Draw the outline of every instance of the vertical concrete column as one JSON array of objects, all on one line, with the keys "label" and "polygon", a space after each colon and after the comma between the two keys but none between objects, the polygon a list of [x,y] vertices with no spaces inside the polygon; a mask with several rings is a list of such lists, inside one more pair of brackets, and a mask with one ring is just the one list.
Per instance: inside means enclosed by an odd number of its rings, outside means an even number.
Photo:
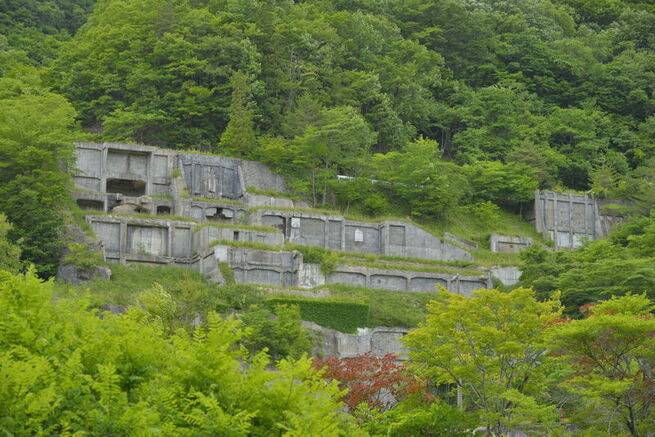
[{"label": "vertical concrete column", "polygon": [[165,255],[166,256],[172,257],[174,252],[173,249],[174,239],[173,235],[175,227],[169,220],[168,225],[167,245],[167,249]]},{"label": "vertical concrete column", "polygon": [[555,193],[554,192],[552,197],[553,203],[553,230],[555,246],[556,249],[560,247],[559,242],[558,228],[557,217],[558,204],[557,199],[557,194]]},{"label": "vertical concrete column", "polygon": [[150,152],[148,154],[148,158],[146,162],[146,195],[151,195],[153,191],[152,187],[153,185],[153,170],[152,172],[153,166],[153,154],[154,153]]},{"label": "vertical concrete column", "polygon": [[[573,237],[574,237],[572,216],[573,204],[572,194],[568,192],[569,204],[569,215],[568,220],[569,242],[569,246],[570,248],[574,248],[574,244]],[[586,197],[585,199],[585,204],[586,202]]]},{"label": "vertical concrete column", "polygon": [[343,217],[341,221],[340,220],[341,232],[341,244],[340,242],[341,247],[340,251],[345,251],[346,249],[345,238],[345,223],[346,221]]},{"label": "vertical concrete column", "polygon": [[247,191],[247,186],[244,177],[244,171],[243,171],[241,163],[237,166],[237,175],[240,187],[239,191],[241,196],[244,196]]},{"label": "vertical concrete column", "polygon": [[121,264],[126,264],[126,253],[128,252],[127,241],[127,224],[125,221],[121,221],[119,227],[119,237],[120,241],[119,246],[119,260]]},{"label": "vertical concrete column", "polygon": [[[390,235],[389,226],[388,222],[385,222],[379,226],[379,230],[380,234],[379,243],[380,245],[379,252],[381,255],[385,255],[389,254]],[[406,231],[404,235],[407,235]]]},{"label": "vertical concrete column", "polygon": [[[101,153],[100,174],[98,175],[100,178],[100,187],[102,192],[106,193],[107,191],[106,183],[107,177],[106,178],[107,166],[107,162],[108,148],[104,142],[101,147]],[[107,212],[109,211],[104,211]]]}]

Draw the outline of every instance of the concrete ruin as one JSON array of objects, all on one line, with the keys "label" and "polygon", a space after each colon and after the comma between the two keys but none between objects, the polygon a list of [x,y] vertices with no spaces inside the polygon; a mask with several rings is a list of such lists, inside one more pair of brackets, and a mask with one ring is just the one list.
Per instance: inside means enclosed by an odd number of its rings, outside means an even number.
[{"label": "concrete ruin", "polygon": [[596,199],[592,196],[584,194],[562,193],[536,190],[533,210],[525,216],[546,239],[553,241],[556,249],[563,248],[574,249],[582,245],[585,240],[594,240],[608,235],[615,224],[625,221],[625,217],[620,214],[611,211],[607,206],[611,204],[618,204],[625,206],[624,202]]},{"label": "concrete ruin", "polygon": [[526,237],[510,236],[498,234],[491,234],[489,239],[490,245],[490,250],[493,252],[509,253],[507,252],[519,252],[530,246],[534,243],[533,239]]},{"label": "concrete ruin", "polygon": [[437,285],[465,294],[488,284],[488,275],[484,271],[477,277],[431,274],[395,269],[375,269],[342,264],[326,278],[316,266],[304,265],[300,253],[259,251],[251,249],[213,246],[222,242],[258,243],[281,248],[286,242],[307,246],[316,246],[339,251],[446,261],[473,259],[469,252],[429,233],[409,222],[391,221],[376,223],[349,220],[341,216],[305,209],[306,204],[286,198],[257,194],[263,191],[285,191],[285,180],[262,164],[233,158],[172,151],[149,146],[108,143],[76,143],[77,170],[73,177],[76,188],[73,195],[80,208],[88,211],[87,220],[103,244],[106,260],[113,262],[187,266],[220,280],[216,262],[226,262],[233,269],[238,282],[283,286],[310,286],[336,282],[367,287],[432,293]]},{"label": "concrete ruin", "polygon": [[[446,266],[439,274],[433,264],[419,264],[416,259],[436,261],[472,261],[472,256],[466,249],[476,246],[453,237],[447,240],[436,237],[410,222],[388,221],[377,223],[350,220],[342,216],[309,209],[306,203],[282,196],[260,194],[264,192],[286,192],[285,180],[260,163],[210,155],[181,152],[140,145],[108,143],[76,143],[77,169],[73,177],[75,187],[73,197],[81,209],[87,211],[86,220],[100,242],[106,261],[126,264],[173,265],[197,270],[213,281],[224,282],[223,267],[230,267],[236,282],[276,287],[307,289],[335,283],[379,289],[436,294],[441,288],[470,297],[474,290],[492,285],[491,273],[480,268],[479,273]],[[378,355],[394,353],[402,357],[404,352],[398,339],[409,331],[404,328],[369,328],[356,334],[345,334],[315,326],[323,338],[319,352],[323,355],[350,357],[370,351]],[[327,272],[319,264],[305,263],[301,252],[284,249],[286,243],[325,248],[340,252],[414,258],[411,262],[384,261],[373,266],[349,261],[345,258]]]}]

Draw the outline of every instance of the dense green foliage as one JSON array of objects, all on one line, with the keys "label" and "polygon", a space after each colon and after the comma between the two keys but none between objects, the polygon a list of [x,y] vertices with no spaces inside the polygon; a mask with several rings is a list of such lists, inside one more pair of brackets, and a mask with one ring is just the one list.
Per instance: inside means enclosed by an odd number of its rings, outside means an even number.
[{"label": "dense green foliage", "polygon": [[[357,208],[368,213],[384,212],[399,199],[407,211],[421,217],[442,217],[451,206],[479,201],[513,204],[530,198],[533,187],[593,188],[600,196],[643,197],[642,182],[653,176],[655,117],[653,39],[655,13],[650,6],[619,0],[593,2],[553,0],[501,2],[483,0],[473,3],[458,0],[390,1],[386,2],[322,0],[300,2],[251,0],[245,2],[205,1],[104,0],[97,3],[86,24],[59,53],[47,74],[50,83],[76,106],[84,125],[102,138],[210,150],[262,160],[296,178],[295,188],[317,203],[363,204]],[[396,183],[350,189],[331,181],[337,172]],[[87,3],[77,5],[76,13],[89,9]],[[80,20],[67,24],[72,30]]]},{"label": "dense green foliage", "polygon": [[369,307],[365,304],[353,302],[332,301],[324,299],[280,298],[276,298],[267,299],[267,305],[272,306],[283,304],[290,304],[299,306],[301,316],[303,320],[312,321],[322,326],[348,333],[355,333],[359,327],[364,327],[369,325]]},{"label": "dense green foliage", "polygon": [[527,289],[517,289],[509,293],[483,289],[475,292],[472,298],[446,292],[441,293],[437,299],[428,303],[428,314],[425,321],[405,337],[406,344],[411,348],[410,356],[419,372],[433,380],[436,384],[451,385],[459,389],[467,408],[476,411],[480,420],[492,435],[501,435],[527,420],[548,425],[555,421],[557,416],[554,408],[548,404],[547,391],[552,362],[543,355],[547,348],[543,335],[545,327],[556,319],[562,311],[557,300],[537,302],[532,291]]},{"label": "dense green foliage", "polygon": [[264,353],[249,359],[236,344],[244,334],[235,319],[221,319],[214,313],[208,315],[208,323],[190,333],[181,329],[168,336],[158,319],[152,320],[147,312],[132,307],[125,315],[98,314],[87,310],[85,301],[65,299],[52,302],[52,283],[42,283],[30,271],[24,276],[0,272],[0,372],[3,382],[0,386],[1,429],[11,435],[80,435],[86,433],[95,435],[236,436],[306,436],[358,435],[339,410],[341,405],[336,401],[340,393],[336,383],[328,384],[312,368],[308,358],[278,361],[276,373],[266,369],[272,363]]},{"label": "dense green foliage", "polygon": [[589,435],[604,433],[637,436],[648,435],[655,424],[653,382],[653,369],[655,365],[655,320],[653,316],[653,301],[644,295],[628,295],[611,299],[586,309],[586,319],[560,322],[549,331],[550,344],[554,353],[563,363],[565,377],[560,386],[582,401],[576,405],[567,405],[576,415],[575,419]]},{"label": "dense green foliage", "polygon": [[0,176],[0,212],[4,213],[13,226],[8,236],[14,241],[20,240],[23,259],[36,265],[39,274],[46,277],[54,275],[63,246],[61,239],[64,221],[61,210],[69,202],[68,183],[70,177],[66,172],[72,164],[73,149],[71,132],[74,125],[75,110],[63,97],[49,91],[41,85],[34,71],[28,68],[22,68],[13,72],[21,75],[21,79],[6,77],[0,79]]},{"label": "dense green foliage", "polygon": [[561,299],[568,315],[578,316],[578,307],[589,303],[630,292],[635,293],[646,293],[651,298],[655,297],[655,254],[654,250],[655,234],[655,214],[648,217],[639,216],[634,217],[606,239],[589,242],[577,251],[560,250],[552,252],[536,247],[532,247],[521,254],[525,263],[521,280],[523,284],[534,288],[540,296],[545,297],[557,290],[561,290]]},{"label": "dense green foliage", "polygon": [[21,266],[20,256],[21,252],[20,246],[13,243],[9,240],[7,236],[12,227],[12,225],[6,221],[6,216],[0,212],[0,269],[15,273],[19,271]]}]

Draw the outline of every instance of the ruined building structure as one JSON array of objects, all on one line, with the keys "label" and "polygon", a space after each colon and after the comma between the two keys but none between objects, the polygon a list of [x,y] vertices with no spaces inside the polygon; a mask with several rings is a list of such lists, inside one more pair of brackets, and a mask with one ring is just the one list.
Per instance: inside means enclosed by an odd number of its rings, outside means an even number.
[{"label": "ruined building structure", "polygon": [[[174,151],[148,146],[107,143],[76,143],[77,170],[73,178],[76,189],[72,194],[80,208],[87,211],[86,219],[103,246],[105,259],[111,262],[182,266],[196,270],[219,282],[223,280],[219,264],[227,265],[233,271],[236,282],[285,287],[311,287],[333,283],[415,292],[437,292],[437,285],[468,296],[478,288],[491,286],[490,273],[484,269],[473,275],[469,269],[460,274],[455,266],[437,274],[415,260],[440,261],[472,260],[471,253],[457,245],[437,237],[409,222],[401,221],[367,222],[350,220],[342,216],[309,209],[306,204],[286,198],[257,194],[263,191],[285,193],[285,180],[260,163],[217,156]],[[362,263],[348,263],[346,256],[330,273],[324,274],[318,265],[304,262],[301,252],[284,249],[287,243],[305,246],[316,246],[342,252],[413,258],[412,262],[387,262],[383,265],[367,266]],[[235,242],[261,243],[256,247],[240,244]]]},{"label": "ruined building structure", "polygon": [[526,218],[532,223],[545,239],[553,241],[555,248],[576,249],[586,240],[595,240],[608,235],[615,224],[625,221],[625,217],[611,206],[625,206],[626,202],[614,200],[597,199],[588,194],[562,193],[536,190],[534,208],[528,213]]}]

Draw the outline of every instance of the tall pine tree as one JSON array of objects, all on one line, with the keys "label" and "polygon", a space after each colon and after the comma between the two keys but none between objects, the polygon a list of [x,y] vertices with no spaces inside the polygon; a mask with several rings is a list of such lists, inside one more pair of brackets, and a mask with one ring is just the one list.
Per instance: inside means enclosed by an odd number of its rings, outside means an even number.
[{"label": "tall pine tree", "polygon": [[241,72],[237,72],[232,79],[232,98],[229,111],[230,118],[225,130],[222,134],[218,146],[218,153],[242,157],[250,157],[256,145],[256,137],[254,128],[252,102],[250,99],[250,88],[245,74]]}]

